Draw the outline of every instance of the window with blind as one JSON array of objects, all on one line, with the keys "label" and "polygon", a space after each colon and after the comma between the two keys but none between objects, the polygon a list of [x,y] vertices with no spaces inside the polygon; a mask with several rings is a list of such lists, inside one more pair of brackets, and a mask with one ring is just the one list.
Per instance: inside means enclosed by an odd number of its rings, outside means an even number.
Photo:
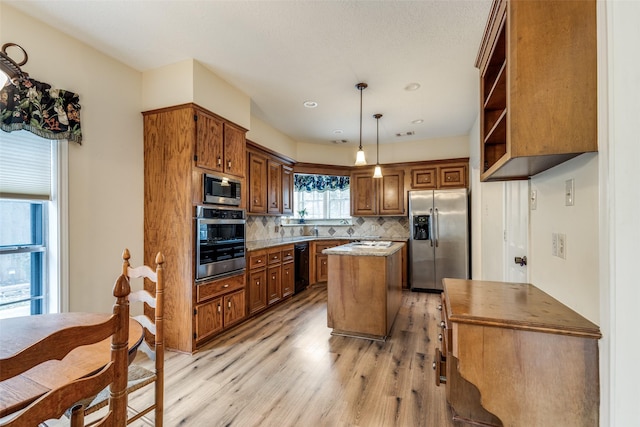
[{"label": "window with blind", "polygon": [[304,210],[305,214],[305,218],[313,220],[318,219],[343,219],[350,218],[350,200],[349,177],[345,176],[315,175],[307,174],[294,174],[294,207],[295,217],[300,217],[300,211]]},{"label": "window with blind", "polygon": [[26,131],[17,131],[9,133],[0,132],[0,318],[12,317],[44,313],[50,311],[50,286],[49,273],[57,268],[48,262],[51,256],[50,250],[52,233],[51,218],[55,216],[56,203],[53,196],[55,180],[54,172],[56,163],[56,142],[41,138]]}]

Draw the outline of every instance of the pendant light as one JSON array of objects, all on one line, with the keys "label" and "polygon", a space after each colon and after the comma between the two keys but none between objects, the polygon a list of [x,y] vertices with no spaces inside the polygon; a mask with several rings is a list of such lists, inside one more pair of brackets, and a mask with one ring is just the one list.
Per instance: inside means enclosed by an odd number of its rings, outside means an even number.
[{"label": "pendant light", "polygon": [[355,86],[360,92],[360,138],[359,149],[357,153],[356,159],[355,166],[363,166],[367,164],[365,158],[365,154],[362,147],[362,91],[369,86],[365,83],[359,83]]},{"label": "pendant light", "polygon": [[373,116],[376,120],[376,166],[375,166],[373,178],[382,178],[381,168],[379,164],[379,120],[382,116],[382,114],[376,114]]}]

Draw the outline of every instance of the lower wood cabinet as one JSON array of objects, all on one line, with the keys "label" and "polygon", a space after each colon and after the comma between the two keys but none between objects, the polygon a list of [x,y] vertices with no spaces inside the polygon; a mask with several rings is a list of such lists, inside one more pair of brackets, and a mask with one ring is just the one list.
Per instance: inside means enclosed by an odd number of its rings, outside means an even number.
[{"label": "lower wood cabinet", "polygon": [[194,340],[199,344],[207,340],[217,333],[237,323],[246,317],[245,306],[245,274],[240,275],[196,285],[196,304],[194,310],[194,321],[195,325]]},{"label": "lower wood cabinet", "polygon": [[309,275],[311,284],[320,282],[324,282],[328,280],[328,256],[321,253],[325,249],[342,245],[348,243],[348,240],[340,240],[334,239],[332,240],[317,240],[310,242],[310,273]]},{"label": "lower wood cabinet", "polygon": [[294,244],[289,244],[248,252],[249,264],[249,271],[247,285],[248,298],[247,303],[247,310],[250,315],[257,313],[293,294],[295,281],[294,254]]},{"label": "lower wood cabinet", "polygon": [[443,349],[446,353],[446,397],[451,406],[454,421],[470,425],[495,426],[597,426],[599,422],[599,384],[598,341],[601,337],[599,327],[549,295],[530,284],[482,281],[444,278],[444,312],[446,330],[443,334]]}]

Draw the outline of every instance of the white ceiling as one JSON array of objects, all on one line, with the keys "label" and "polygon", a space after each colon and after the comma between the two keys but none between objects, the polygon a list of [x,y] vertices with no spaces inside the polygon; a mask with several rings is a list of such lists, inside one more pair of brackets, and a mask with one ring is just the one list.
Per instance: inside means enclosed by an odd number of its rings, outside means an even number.
[{"label": "white ceiling", "polygon": [[[380,143],[419,140],[468,134],[478,112],[478,73],[474,63],[492,0],[356,1],[278,1],[94,0],[90,1],[48,0],[1,0],[14,7],[57,28],[142,72],[193,58],[251,97],[252,114],[297,141],[330,144],[332,140],[347,139],[351,145],[358,145],[360,93],[354,85],[364,81],[370,86],[363,91],[363,144],[375,144],[375,113],[380,113]],[[308,99],[320,105],[312,110],[302,106]],[[409,83],[418,83],[422,86],[416,91],[404,90]],[[399,137],[394,134],[413,131],[416,135]],[[417,119],[425,120],[420,124],[412,124]]]}]

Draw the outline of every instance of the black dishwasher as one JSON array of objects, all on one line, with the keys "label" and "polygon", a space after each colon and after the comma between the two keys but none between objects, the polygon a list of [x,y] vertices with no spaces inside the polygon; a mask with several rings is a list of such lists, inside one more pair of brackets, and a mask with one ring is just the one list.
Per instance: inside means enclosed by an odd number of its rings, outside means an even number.
[{"label": "black dishwasher", "polygon": [[305,289],[309,283],[309,256],[308,241],[303,243],[298,243],[294,245],[295,263],[295,294]]}]

